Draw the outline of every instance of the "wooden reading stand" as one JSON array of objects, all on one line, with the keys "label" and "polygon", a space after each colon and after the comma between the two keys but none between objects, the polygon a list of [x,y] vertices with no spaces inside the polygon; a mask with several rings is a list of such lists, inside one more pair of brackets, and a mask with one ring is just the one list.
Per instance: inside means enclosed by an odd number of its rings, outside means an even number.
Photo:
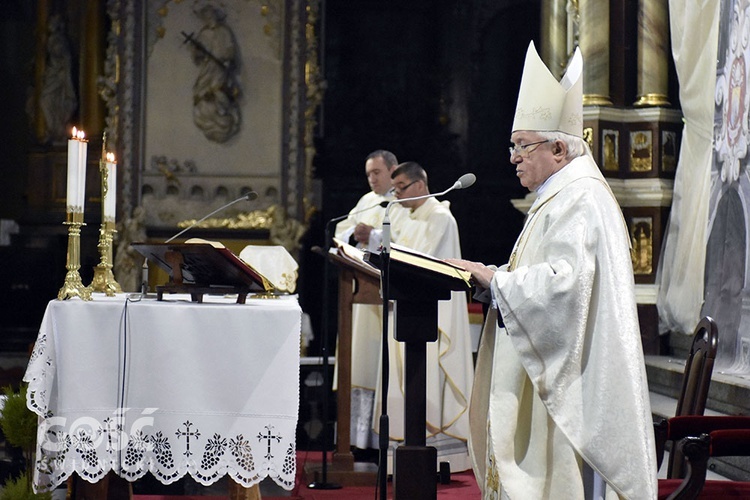
[{"label": "wooden reading stand", "polygon": [[[350,448],[351,412],[351,359],[352,337],[352,304],[383,304],[379,294],[380,284],[380,271],[358,258],[353,258],[340,251],[336,253],[327,252],[317,246],[312,250],[334,264],[338,270],[338,356],[336,448],[333,454],[331,466],[326,470],[330,480],[343,486],[370,486],[376,484],[377,468],[375,464],[354,461],[354,456]],[[304,469],[310,480],[317,478],[322,465],[309,463]]]},{"label": "wooden reading stand", "polygon": [[237,303],[245,303],[248,292],[272,292],[273,286],[267,279],[225,247],[207,243],[132,243],[133,248],[168,273],[169,283],[157,286],[157,300],[163,300],[163,293],[181,293],[190,294],[192,302],[202,303],[204,294],[237,294]]},{"label": "wooden reading stand", "polygon": [[[452,291],[467,291],[471,289],[471,273],[436,258],[392,244],[388,268],[388,299],[393,301],[394,335],[396,341],[404,343],[405,358],[404,367],[404,442],[395,449],[393,467],[394,500],[435,500],[437,496],[437,449],[426,445],[426,398],[427,342],[436,342],[438,337],[438,300],[450,300]],[[382,255],[366,252],[365,259],[385,272]]]}]

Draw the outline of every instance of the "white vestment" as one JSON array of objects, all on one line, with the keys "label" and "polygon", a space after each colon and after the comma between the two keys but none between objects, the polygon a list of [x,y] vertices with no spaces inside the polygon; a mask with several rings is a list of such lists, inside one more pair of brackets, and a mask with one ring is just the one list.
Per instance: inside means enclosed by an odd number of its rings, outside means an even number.
[{"label": "white vestment", "polygon": [[[490,285],[494,308],[488,316],[480,349],[471,404],[471,450],[474,469],[485,498],[535,499],[550,498],[584,499],[582,474],[583,460],[607,482],[607,499],[620,497],[639,500],[656,498],[657,487],[653,428],[634,292],[634,284],[628,237],[621,211],[594,161],[587,155],[571,162],[552,178],[532,207],[508,265],[496,271]],[[498,309],[505,326],[499,328],[495,320]]]},{"label": "white vestment", "polygon": [[[471,466],[466,443],[469,435],[468,406],[474,370],[473,366],[466,293],[453,291],[451,300],[438,301],[438,341],[427,343],[427,406],[426,411],[428,444],[438,448],[438,461],[449,461],[451,471],[468,470]],[[439,202],[434,198],[428,198],[421,206],[412,211],[403,210],[394,222],[394,230],[398,235],[398,244],[440,258],[460,258],[461,254],[458,228],[447,201]],[[404,345],[389,335],[389,381],[388,404],[390,438],[396,440],[404,440]],[[381,408],[380,391],[378,386],[374,424],[377,431]]]}]

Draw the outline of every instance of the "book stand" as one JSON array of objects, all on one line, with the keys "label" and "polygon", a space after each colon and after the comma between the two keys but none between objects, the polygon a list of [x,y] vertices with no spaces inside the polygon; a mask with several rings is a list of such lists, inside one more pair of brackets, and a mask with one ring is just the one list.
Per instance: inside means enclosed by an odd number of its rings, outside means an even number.
[{"label": "book stand", "polygon": [[[433,500],[437,497],[437,449],[426,445],[426,343],[436,341],[438,337],[438,300],[450,300],[452,291],[465,291],[470,289],[469,282],[450,275],[433,270],[437,263],[432,261],[432,268],[419,265],[419,255],[411,264],[399,259],[399,251],[393,249],[389,259],[388,269],[383,269],[383,260],[379,254],[366,253],[366,259],[381,268],[381,272],[388,275],[388,299],[394,301],[394,339],[405,344],[404,389],[404,443],[394,451],[394,499]],[[431,265],[426,260],[423,265]],[[450,268],[446,262],[443,267]]]},{"label": "book stand", "polygon": [[237,303],[245,303],[248,292],[270,292],[273,288],[269,281],[226,248],[218,248],[210,244],[196,243],[134,243],[130,245],[150,261],[155,263],[169,274],[169,283],[157,286],[157,300],[163,300],[163,293],[181,293],[190,294],[192,302],[201,303],[205,294],[237,294]]}]

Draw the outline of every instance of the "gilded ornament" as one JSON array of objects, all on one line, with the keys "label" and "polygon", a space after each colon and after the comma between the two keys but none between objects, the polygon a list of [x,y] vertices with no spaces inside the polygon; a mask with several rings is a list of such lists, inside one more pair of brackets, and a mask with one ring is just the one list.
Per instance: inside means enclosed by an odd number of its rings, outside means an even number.
[{"label": "gilded ornament", "polygon": [[649,129],[644,131],[636,131],[630,133],[631,145],[630,155],[631,159],[630,172],[646,172],[651,171],[653,167],[652,156],[652,133]]}]

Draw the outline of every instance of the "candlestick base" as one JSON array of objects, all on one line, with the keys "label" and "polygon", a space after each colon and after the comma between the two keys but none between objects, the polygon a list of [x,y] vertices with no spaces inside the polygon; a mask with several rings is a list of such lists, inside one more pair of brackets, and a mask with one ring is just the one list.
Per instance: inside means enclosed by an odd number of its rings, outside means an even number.
[{"label": "candlestick base", "polygon": [[111,267],[100,263],[94,269],[94,276],[90,287],[93,292],[97,292],[104,293],[108,296],[113,296],[117,293],[122,293],[122,289],[118,282],[116,281],[113,273]]},{"label": "candlestick base", "polygon": [[78,297],[84,300],[91,300],[91,289],[83,285],[81,277],[77,270],[71,270],[66,273],[65,281],[63,286],[58,293],[58,300],[65,300],[71,298]]},{"label": "candlestick base", "polygon": [[101,224],[100,233],[100,237],[98,246],[101,258],[100,262],[94,269],[94,276],[90,287],[92,291],[104,293],[108,296],[113,296],[117,293],[122,293],[122,288],[116,280],[112,271],[112,247],[114,236],[116,232],[114,222],[110,221],[106,221]]},{"label": "candlestick base", "polygon": [[81,277],[78,270],[80,269],[80,231],[83,224],[83,213],[78,211],[74,212],[69,211],[67,215],[68,219],[64,224],[68,226],[68,246],[66,267],[67,271],[63,286],[58,293],[58,300],[63,300],[75,297],[79,297],[83,300],[91,300],[91,289],[83,285]]}]

